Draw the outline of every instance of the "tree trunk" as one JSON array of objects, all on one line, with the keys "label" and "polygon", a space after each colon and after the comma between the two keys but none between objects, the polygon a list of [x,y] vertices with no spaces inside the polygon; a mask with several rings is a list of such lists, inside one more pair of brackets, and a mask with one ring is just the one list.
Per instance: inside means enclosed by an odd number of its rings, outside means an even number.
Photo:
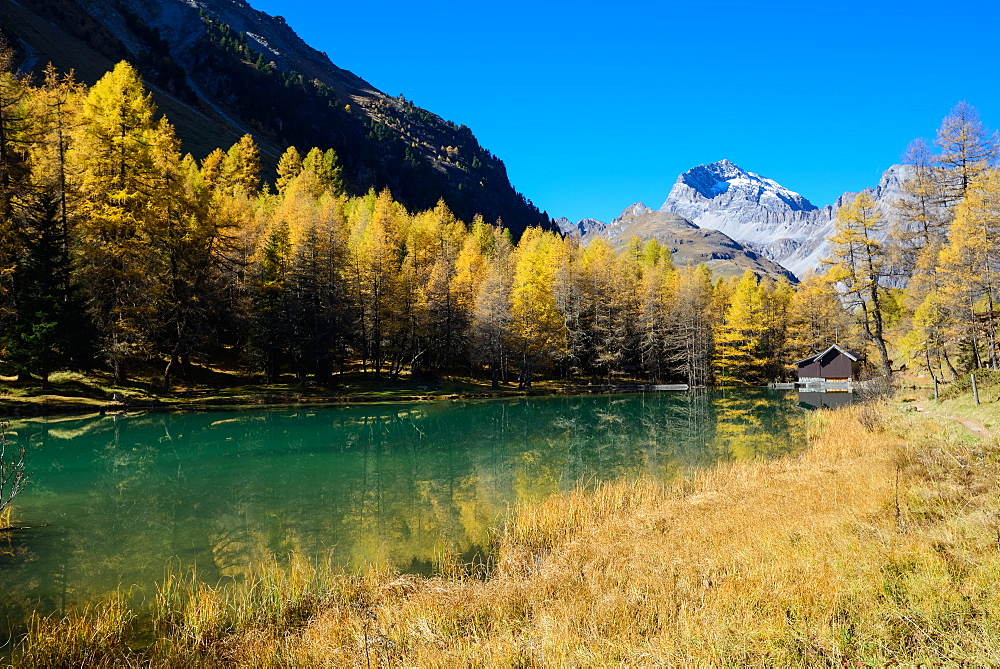
[{"label": "tree trunk", "polygon": [[[883,331],[883,324],[881,308],[879,301],[879,286],[876,279],[871,285],[870,292],[872,307],[871,321],[874,326],[874,333],[866,326],[869,336],[874,342],[878,348],[883,376],[888,378],[892,375],[891,362],[888,353]],[[867,309],[865,309],[866,317],[866,321],[868,320],[867,313]]]},{"label": "tree trunk", "polygon": [[178,357],[175,351],[171,356],[166,366],[163,377],[163,389],[166,393],[170,391],[172,384],[172,370],[177,365]]},{"label": "tree trunk", "polygon": [[954,382],[958,377],[958,373],[951,361],[947,353],[946,349],[942,346],[942,356],[946,364],[951,375],[951,381]]},{"label": "tree trunk", "polygon": [[523,360],[523,365],[519,375],[519,389],[522,390],[531,388],[532,374],[531,365],[527,359],[527,356]]}]

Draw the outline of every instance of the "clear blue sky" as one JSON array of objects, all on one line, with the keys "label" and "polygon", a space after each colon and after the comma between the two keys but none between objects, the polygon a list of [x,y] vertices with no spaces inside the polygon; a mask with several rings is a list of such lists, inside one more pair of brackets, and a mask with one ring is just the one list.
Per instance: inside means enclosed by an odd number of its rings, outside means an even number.
[{"label": "clear blue sky", "polygon": [[513,186],[554,217],[610,219],[636,200],[658,209],[678,174],[695,165],[726,158],[801,193],[817,205],[830,204],[842,192],[875,185],[882,170],[897,161],[912,138],[932,138],[942,118],[961,99],[973,104],[989,127],[1000,126],[1000,3],[986,0],[850,0],[823,2],[773,0],[660,2],[514,1],[508,3],[381,1],[377,3],[249,0],[254,7],[281,16],[312,46],[390,95],[401,95],[449,120],[470,126],[482,145],[505,161]]}]

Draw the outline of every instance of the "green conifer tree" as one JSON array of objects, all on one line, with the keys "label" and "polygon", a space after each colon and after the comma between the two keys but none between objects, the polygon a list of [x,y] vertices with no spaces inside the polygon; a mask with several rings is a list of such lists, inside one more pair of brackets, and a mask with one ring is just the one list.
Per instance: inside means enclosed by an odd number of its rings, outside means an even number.
[{"label": "green conifer tree", "polygon": [[77,304],[70,292],[70,263],[66,234],[61,222],[60,199],[57,193],[40,193],[35,205],[18,228],[20,256],[13,274],[13,288],[16,317],[8,331],[8,353],[10,361],[21,376],[36,373],[40,377],[43,389],[47,388],[49,372],[70,361],[85,339],[87,327],[75,309]]}]

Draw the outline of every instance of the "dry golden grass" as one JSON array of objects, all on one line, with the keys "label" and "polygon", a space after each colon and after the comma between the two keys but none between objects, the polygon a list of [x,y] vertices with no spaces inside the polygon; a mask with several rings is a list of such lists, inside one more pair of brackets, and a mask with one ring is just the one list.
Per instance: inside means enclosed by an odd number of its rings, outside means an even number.
[{"label": "dry golden grass", "polygon": [[18,666],[55,667],[107,667],[131,664],[130,650],[127,644],[129,633],[135,618],[122,596],[114,596],[95,608],[88,607],[82,612],[73,612],[61,618],[34,616],[28,621],[28,636],[31,640],[24,648]]},{"label": "dry golden grass", "polygon": [[[1000,595],[995,587],[1000,571],[1000,447],[928,418],[902,414],[890,406],[861,406],[817,415],[810,425],[810,446],[803,455],[773,461],[728,464],[667,487],[648,481],[616,483],[560,496],[521,510],[496,536],[497,563],[487,573],[468,573],[452,564],[444,577],[421,578],[374,570],[358,576],[339,575],[329,565],[298,560],[288,570],[266,565],[243,587],[211,589],[191,578],[163,584],[156,614],[158,642],[130,659],[160,665],[346,666],[525,666],[629,664],[642,665],[815,665],[900,661],[986,664],[1000,656]],[[52,642],[50,629],[35,627],[25,646],[24,665],[55,656],[32,650]],[[106,656],[122,659],[120,649]]]}]

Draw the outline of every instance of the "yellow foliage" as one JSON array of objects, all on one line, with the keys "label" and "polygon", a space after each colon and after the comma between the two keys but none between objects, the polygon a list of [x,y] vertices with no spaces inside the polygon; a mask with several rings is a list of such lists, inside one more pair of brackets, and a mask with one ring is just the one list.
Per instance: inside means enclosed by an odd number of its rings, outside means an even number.
[{"label": "yellow foliage", "polygon": [[515,255],[515,265],[511,301],[511,324],[512,348],[523,356],[534,359],[565,349],[566,343],[566,328],[556,304],[553,288],[555,271],[563,252],[563,247],[559,239],[552,233],[544,232],[537,228],[529,228],[523,235]]},{"label": "yellow foliage", "polygon": [[733,288],[728,307],[716,333],[716,353],[714,362],[717,382],[726,385],[749,385],[761,382],[766,360],[763,354],[763,339],[768,327],[762,290],[755,275],[747,270]]}]

